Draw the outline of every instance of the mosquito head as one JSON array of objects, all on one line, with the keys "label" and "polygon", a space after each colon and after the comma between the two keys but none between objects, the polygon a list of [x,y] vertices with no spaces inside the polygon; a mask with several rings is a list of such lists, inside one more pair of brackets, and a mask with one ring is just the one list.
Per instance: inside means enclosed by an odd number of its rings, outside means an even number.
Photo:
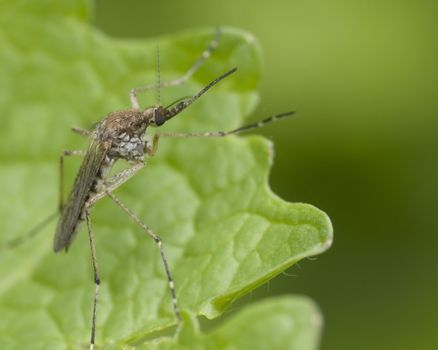
[{"label": "mosquito head", "polygon": [[148,126],[157,127],[158,127],[164,124],[169,118],[169,111],[165,108],[161,106],[157,106],[159,107],[150,107],[143,111],[143,114],[146,120]]},{"label": "mosquito head", "polygon": [[146,119],[148,125],[153,127],[157,127],[162,125],[168,120],[172,118],[181,112],[189,106],[206,92],[213,86],[236,71],[238,68],[233,68],[212,81],[198,92],[198,93],[190,97],[183,98],[176,101],[167,107],[160,106],[156,107],[150,107],[143,111],[144,118]]}]

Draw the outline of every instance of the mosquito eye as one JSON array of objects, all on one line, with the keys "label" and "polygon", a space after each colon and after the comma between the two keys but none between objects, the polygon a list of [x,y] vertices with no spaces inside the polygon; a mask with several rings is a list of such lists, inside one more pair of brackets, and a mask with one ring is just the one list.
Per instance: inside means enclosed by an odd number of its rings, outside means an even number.
[{"label": "mosquito eye", "polygon": [[157,109],[157,110],[154,111],[154,118],[153,118],[155,126],[160,126],[164,124],[166,120],[165,116],[159,112],[161,111]]}]

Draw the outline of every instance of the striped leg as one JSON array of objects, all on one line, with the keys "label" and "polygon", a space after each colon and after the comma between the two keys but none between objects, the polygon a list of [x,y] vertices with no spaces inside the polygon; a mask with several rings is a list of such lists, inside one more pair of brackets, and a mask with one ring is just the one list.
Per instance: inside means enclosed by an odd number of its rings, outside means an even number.
[{"label": "striped leg", "polygon": [[58,209],[57,211],[48,216],[30,230],[23,234],[17,237],[6,242],[0,246],[0,252],[15,248],[26,242],[34,237],[40,232],[49,224],[55,219],[59,216]]},{"label": "striped leg", "polygon": [[156,234],[147,225],[142,222],[138,216],[134,213],[112,193],[108,191],[107,194],[137,225],[139,225],[144,232],[152,238],[157,245],[159,249],[162,261],[164,266],[169,287],[171,293],[174,312],[178,322],[180,322],[181,318],[176,295],[174,283],[164,251],[161,238]]},{"label": "striped leg", "polygon": [[64,183],[64,158],[68,156],[83,156],[85,153],[85,151],[79,150],[64,150],[60,156],[59,171],[59,197],[58,210],[48,216],[35,226],[27,232],[7,242],[0,247],[0,251],[10,249],[17,247],[26,242],[34,237],[39,233],[49,224],[62,212],[64,201],[63,195]]},{"label": "striped leg", "polygon": [[144,163],[141,162],[136,164],[129,168],[123,170],[111,177],[105,180],[103,185],[103,189],[101,189],[91,197],[88,201],[89,207],[93,206],[96,202],[106,196],[107,196],[107,192],[112,192],[127,181],[132,177],[140,170],[144,167]]},{"label": "striped leg", "polygon": [[214,37],[207,47],[200,56],[195,62],[188,70],[185,74],[178,78],[173,80],[167,81],[158,84],[149,84],[141,87],[133,88],[130,92],[130,98],[133,109],[139,110],[140,108],[137,98],[137,93],[155,89],[158,87],[158,89],[162,87],[168,87],[180,85],[186,82],[202,65],[210,56],[213,51],[217,48],[220,39],[221,33],[218,27]]},{"label": "striped leg", "polygon": [[81,136],[86,137],[90,137],[92,133],[92,132],[86,129],[81,128],[77,127],[73,127],[72,126],[71,131]]},{"label": "striped leg", "polygon": [[155,136],[157,139],[160,137],[185,138],[196,137],[224,137],[229,135],[236,134],[247,131],[252,129],[256,129],[264,126],[267,124],[271,123],[286,117],[292,116],[295,112],[292,111],[275,115],[264,119],[254,123],[250,124],[228,131],[219,131],[197,132],[170,132],[160,133]]},{"label": "striped leg", "polygon": [[99,295],[100,279],[97,257],[91,223],[90,210],[96,202],[110,193],[109,191],[114,190],[133,176],[144,166],[144,163],[139,163],[130,168],[125,169],[105,181],[106,190],[95,194],[86,202],[84,211],[86,219],[90,245],[94,276],[95,292],[94,294],[91,333],[90,344],[90,350],[94,350],[96,327],[96,323],[98,300]]},{"label": "striped leg", "polygon": [[89,240],[91,251],[91,255],[94,275],[95,293],[94,291],[93,305],[92,322],[90,342],[90,350],[94,349],[95,340],[96,322],[97,309],[99,292],[99,288],[101,280],[100,279],[99,270],[97,260],[95,245],[92,229],[90,215],[90,207],[88,202],[85,207],[85,214],[87,225],[88,232],[89,236]]}]

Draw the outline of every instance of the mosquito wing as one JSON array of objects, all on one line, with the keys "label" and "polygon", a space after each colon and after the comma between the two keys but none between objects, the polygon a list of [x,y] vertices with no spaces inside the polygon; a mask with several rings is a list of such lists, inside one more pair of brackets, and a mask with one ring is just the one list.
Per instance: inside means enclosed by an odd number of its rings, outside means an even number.
[{"label": "mosquito wing", "polygon": [[64,206],[62,213],[57,225],[54,241],[54,251],[57,252],[63,249],[67,250],[74,239],[76,231],[81,219],[85,204],[89,197],[92,188],[98,176],[106,155],[107,149],[102,143],[93,141],[86,154],[76,177],[74,184],[67,201]]}]

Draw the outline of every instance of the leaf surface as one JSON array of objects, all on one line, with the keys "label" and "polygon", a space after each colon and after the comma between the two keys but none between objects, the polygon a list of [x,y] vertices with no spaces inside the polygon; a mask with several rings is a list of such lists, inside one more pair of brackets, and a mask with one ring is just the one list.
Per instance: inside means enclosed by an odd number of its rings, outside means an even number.
[{"label": "leaf surface", "polygon": [[[199,56],[214,35],[213,28],[146,40],[117,40],[109,38],[84,22],[90,12],[87,1],[47,1],[1,1],[0,66],[0,102],[2,126],[0,130],[0,213],[3,243],[18,236],[41,221],[57,208],[59,154],[62,149],[86,149],[87,141],[69,131],[70,126],[88,128],[111,111],[129,107],[129,89],[155,81],[156,43],[160,46],[161,80],[182,76]],[[332,237],[331,225],[327,216],[311,205],[285,202],[273,194],[268,187],[268,174],[273,156],[272,143],[258,136],[233,137],[223,139],[162,139],[157,153],[144,170],[115,193],[162,238],[176,286],[181,309],[189,315],[219,316],[232,302],[303,258],[321,253],[330,246]],[[3,251],[0,257],[0,342],[2,349],[77,349],[87,347],[90,330],[92,299],[94,289],[88,241],[85,227],[81,228],[68,254],[53,254],[52,249],[53,223],[39,235],[16,249]],[[122,348],[148,342],[157,331],[167,329],[175,324],[168,287],[157,247],[125,214],[108,199],[104,199],[93,208],[92,219],[102,280],[97,329],[97,345],[101,348]],[[185,85],[161,90],[161,101],[166,105],[181,97],[193,94],[219,75],[237,65],[238,72],[215,87],[186,111],[163,127],[167,131],[227,130],[239,126],[257,103],[261,61],[258,43],[249,33],[224,27],[220,45],[208,61]],[[81,159],[68,159],[66,169],[66,183],[71,184]],[[141,95],[141,105],[145,107],[156,102],[154,93]],[[230,336],[232,328],[225,325],[210,337]],[[203,336],[193,331],[194,340]],[[206,349],[209,341],[199,341]],[[277,328],[272,320],[272,333]]]}]

